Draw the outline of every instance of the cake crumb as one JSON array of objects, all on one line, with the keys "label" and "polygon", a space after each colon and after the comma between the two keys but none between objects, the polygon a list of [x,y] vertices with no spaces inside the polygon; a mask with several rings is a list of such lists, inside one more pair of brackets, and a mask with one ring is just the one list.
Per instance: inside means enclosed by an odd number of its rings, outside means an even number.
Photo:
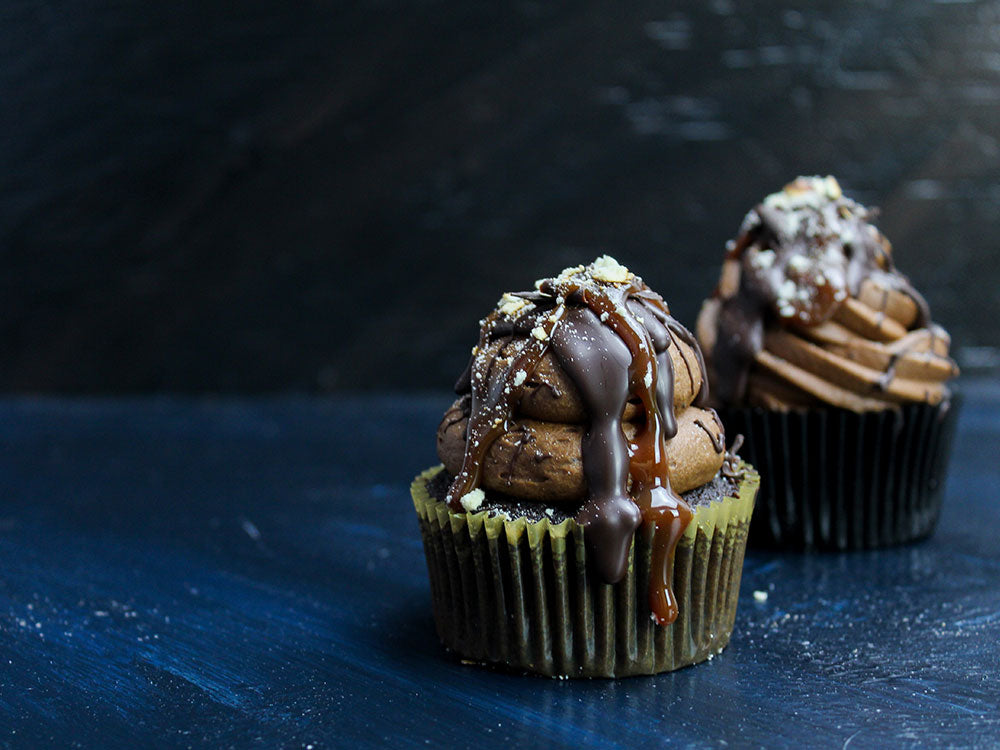
[{"label": "cake crumb", "polygon": [[824,181],[827,196],[833,200],[839,200],[842,196],[842,190],[837,180],[832,176],[827,176]]},{"label": "cake crumb", "polygon": [[787,263],[788,267],[795,271],[803,272],[809,268],[811,264],[808,258],[800,254],[793,254]]},{"label": "cake crumb", "polygon": [[460,502],[463,508],[468,512],[474,512],[481,506],[485,499],[485,494],[482,489],[477,488],[467,493],[461,497]]},{"label": "cake crumb", "polygon": [[[557,283],[568,281],[577,275],[582,273],[587,269],[582,265],[564,268],[555,279]],[[535,281],[536,288],[539,288],[547,279],[540,279]]]},{"label": "cake crumb", "polygon": [[768,592],[761,590],[754,590],[753,595],[755,602],[762,603],[766,602],[768,599]]},{"label": "cake crumb", "polygon": [[776,255],[774,251],[769,249],[754,251],[750,258],[750,264],[757,268],[764,269],[770,268],[773,265],[776,258]]},{"label": "cake crumb", "polygon": [[607,255],[602,255],[593,262],[592,267],[592,275],[594,279],[610,283],[622,283],[628,281],[633,275],[629,270],[612,257]]},{"label": "cake crumb", "polygon": [[498,304],[498,308],[501,313],[510,316],[512,316],[530,305],[534,306],[526,300],[509,293],[504,293],[501,298]]}]

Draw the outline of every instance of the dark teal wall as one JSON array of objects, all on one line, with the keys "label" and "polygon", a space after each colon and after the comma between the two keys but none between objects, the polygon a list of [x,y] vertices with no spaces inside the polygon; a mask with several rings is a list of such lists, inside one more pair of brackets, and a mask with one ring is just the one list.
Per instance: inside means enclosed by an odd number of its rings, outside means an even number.
[{"label": "dark teal wall", "polygon": [[926,293],[935,314],[962,347],[1000,345],[1000,132],[1000,3],[748,3],[726,0],[655,3],[562,2],[148,3],[63,2],[4,4],[0,44],[0,391],[237,391],[448,386],[462,366],[480,317],[501,293],[607,250],[645,277],[691,326],[701,297],[711,289],[724,243],[752,203],[799,173],[835,173],[854,197],[883,207],[882,227],[896,245],[897,262]]}]

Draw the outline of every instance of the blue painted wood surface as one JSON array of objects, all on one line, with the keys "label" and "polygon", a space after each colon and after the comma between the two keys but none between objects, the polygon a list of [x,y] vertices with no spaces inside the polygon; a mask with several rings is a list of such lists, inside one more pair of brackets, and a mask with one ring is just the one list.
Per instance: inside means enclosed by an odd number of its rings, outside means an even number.
[{"label": "blue painted wood surface", "polygon": [[331,747],[350,745],[521,747],[589,743],[636,748],[671,741],[699,746],[992,746],[1000,743],[1000,507],[1000,383],[969,383],[941,526],[933,539],[915,546],[862,554],[799,556],[754,551],[748,554],[735,633],[728,649],[713,661],[673,674],[619,681],[554,681],[465,667],[442,652],[433,630],[422,550],[407,487],[413,474],[434,461],[433,431],[447,397],[376,396],[325,400],[3,400],[0,410],[0,745],[249,746]]}]

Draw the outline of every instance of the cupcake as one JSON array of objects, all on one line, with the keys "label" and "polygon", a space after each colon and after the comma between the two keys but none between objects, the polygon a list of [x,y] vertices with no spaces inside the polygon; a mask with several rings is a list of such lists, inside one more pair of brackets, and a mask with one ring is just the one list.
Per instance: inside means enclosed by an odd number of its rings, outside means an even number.
[{"label": "cupcake", "polygon": [[754,470],[725,448],[725,432],[715,412],[705,406],[708,380],[695,338],[671,316],[663,299],[614,259],[606,256],[536,283],[534,291],[505,294],[484,321],[468,367],[455,386],[458,397],[438,428],[437,447],[442,464],[419,475],[411,487],[424,543],[437,631],[444,645],[466,660],[551,676],[613,677],[669,671],[710,658],[727,645],[734,620],[745,544],[759,480]]},{"label": "cupcake", "polygon": [[859,549],[910,542],[931,534],[936,524],[957,409],[947,382],[959,373],[949,354],[950,336],[932,321],[926,301],[893,265],[891,244],[872,222],[876,213],[844,196],[835,178],[801,177],[748,212],[737,238],[728,244],[718,287],[702,307],[696,330],[706,358],[715,403],[730,429],[745,435],[745,453],[765,477],[751,532],[751,543],[798,549]]}]

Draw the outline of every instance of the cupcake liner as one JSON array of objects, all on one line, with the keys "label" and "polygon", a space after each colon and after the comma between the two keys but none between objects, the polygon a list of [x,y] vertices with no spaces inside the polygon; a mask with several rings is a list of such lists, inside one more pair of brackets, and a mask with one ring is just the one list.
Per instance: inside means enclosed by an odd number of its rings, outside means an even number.
[{"label": "cupcake liner", "polygon": [[896,410],[861,413],[833,408],[771,412],[757,407],[718,410],[729,435],[743,434],[745,439],[741,453],[757,467],[764,478],[750,530],[750,545],[799,550],[846,550],[882,547],[915,541],[931,535],[937,523],[960,400],[956,394],[949,405],[907,404]]},{"label": "cupcake liner", "polygon": [[652,531],[644,526],[636,534],[630,549],[626,577],[615,585],[606,584],[594,573],[584,541],[584,529],[570,518],[560,523],[489,516],[487,512],[456,513],[427,493],[426,484],[442,467],[431,468],[414,479],[411,490],[424,542],[436,628],[444,645],[466,659],[556,677],[613,677],[669,671],[710,658],[727,645],[735,617],[746,539],[760,477],[746,464],[738,498],[726,498],[696,508],[695,517],[676,547],[673,576],[680,615],[671,626],[655,626],[647,603]]}]

